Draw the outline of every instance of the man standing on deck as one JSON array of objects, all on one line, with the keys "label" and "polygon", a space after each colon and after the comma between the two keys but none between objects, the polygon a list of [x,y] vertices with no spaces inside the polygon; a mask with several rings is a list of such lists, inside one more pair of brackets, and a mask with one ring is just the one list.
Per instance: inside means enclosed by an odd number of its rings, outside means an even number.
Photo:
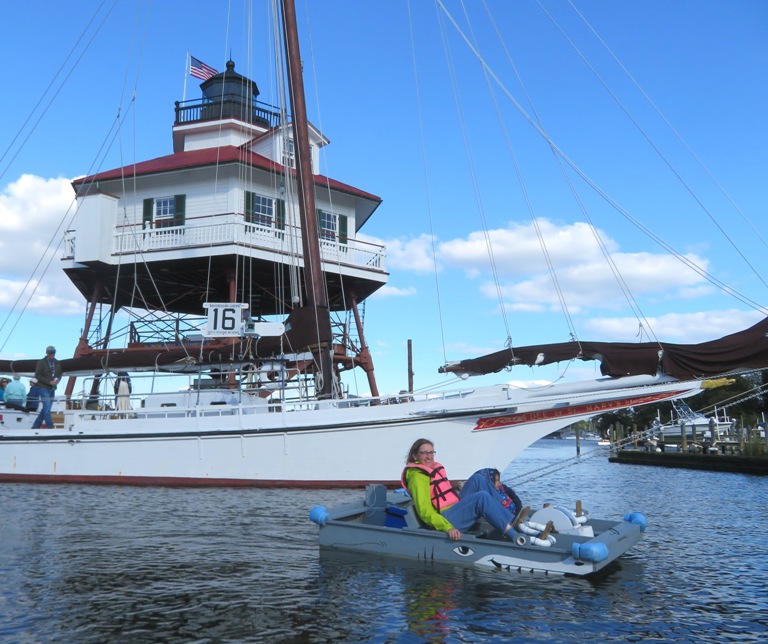
[{"label": "man standing on deck", "polygon": [[36,367],[35,376],[39,390],[40,400],[42,404],[41,410],[33,424],[33,429],[40,428],[44,421],[47,429],[53,429],[53,423],[51,415],[51,410],[56,388],[62,377],[62,368],[60,362],[55,358],[56,350],[53,346],[46,347],[46,357],[39,361]]}]

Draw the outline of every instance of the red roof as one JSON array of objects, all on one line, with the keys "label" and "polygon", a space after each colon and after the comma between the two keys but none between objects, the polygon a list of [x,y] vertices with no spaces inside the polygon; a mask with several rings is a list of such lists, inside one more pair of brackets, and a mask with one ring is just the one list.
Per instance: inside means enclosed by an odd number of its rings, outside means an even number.
[{"label": "red roof", "polygon": [[[89,185],[97,181],[102,181],[168,172],[176,170],[230,163],[245,163],[257,168],[273,172],[284,172],[283,166],[259,154],[247,151],[235,146],[222,146],[222,147],[180,152],[110,170],[74,180],[73,185],[76,191],[83,185]],[[322,175],[314,175],[315,184],[326,187],[380,203],[380,197]]]}]

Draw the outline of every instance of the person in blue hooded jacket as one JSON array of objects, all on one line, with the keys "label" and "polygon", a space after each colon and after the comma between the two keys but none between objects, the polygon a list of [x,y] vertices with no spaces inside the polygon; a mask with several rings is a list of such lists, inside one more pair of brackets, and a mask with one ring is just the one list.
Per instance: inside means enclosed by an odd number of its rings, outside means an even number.
[{"label": "person in blue hooded jacket", "polygon": [[500,471],[494,468],[485,468],[477,471],[466,481],[459,492],[459,496],[463,498],[477,492],[482,491],[487,492],[496,499],[515,516],[522,510],[522,503],[520,499],[513,489],[503,484],[500,479]]}]

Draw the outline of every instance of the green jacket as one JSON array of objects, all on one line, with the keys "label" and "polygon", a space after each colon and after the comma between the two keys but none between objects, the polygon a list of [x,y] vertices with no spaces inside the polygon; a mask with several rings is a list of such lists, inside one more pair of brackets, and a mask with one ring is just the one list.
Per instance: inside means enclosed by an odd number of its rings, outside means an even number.
[{"label": "green jacket", "polygon": [[437,530],[447,532],[453,528],[453,525],[434,508],[431,499],[430,480],[428,474],[422,470],[414,468],[408,468],[405,473],[405,480],[408,491],[412,498],[417,513],[419,517],[424,523]]}]

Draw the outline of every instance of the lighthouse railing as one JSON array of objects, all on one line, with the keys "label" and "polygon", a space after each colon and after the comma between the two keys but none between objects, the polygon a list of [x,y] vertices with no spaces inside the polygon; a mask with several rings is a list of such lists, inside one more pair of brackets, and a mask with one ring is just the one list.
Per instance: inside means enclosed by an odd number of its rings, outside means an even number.
[{"label": "lighthouse railing", "polygon": [[[122,255],[125,262],[125,255],[194,249],[231,245],[243,250],[276,252],[285,255],[292,255],[302,258],[300,232],[298,228],[287,225],[283,227],[247,222],[241,214],[233,213],[215,216],[215,222],[194,225],[190,222],[180,226],[154,227],[148,224],[120,227],[114,231],[112,255]],[[336,238],[321,240],[321,254],[324,261],[333,262],[369,270],[385,271],[385,250],[383,246],[359,240]],[[65,243],[65,248],[74,248],[75,240],[73,234]]]}]

